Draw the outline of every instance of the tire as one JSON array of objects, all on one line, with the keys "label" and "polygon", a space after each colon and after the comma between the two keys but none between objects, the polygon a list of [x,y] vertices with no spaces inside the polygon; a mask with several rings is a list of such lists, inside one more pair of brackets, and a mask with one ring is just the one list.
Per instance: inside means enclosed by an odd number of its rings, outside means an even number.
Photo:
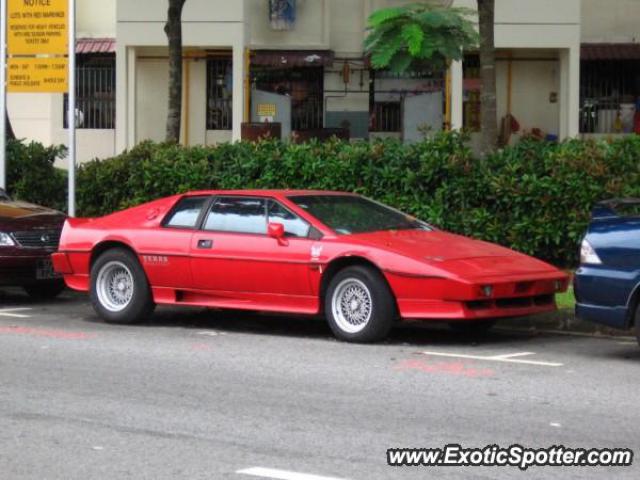
[{"label": "tire", "polygon": [[386,337],[397,316],[394,297],[382,275],[372,268],[363,266],[352,266],[339,271],[331,280],[324,299],[325,314],[330,327],[336,337],[345,341],[363,343],[378,341]]},{"label": "tire", "polygon": [[634,328],[639,346],[640,346],[640,302],[636,308],[634,319]]},{"label": "tire", "polygon": [[131,324],[140,323],[151,315],[155,307],[147,278],[136,256],[128,250],[116,248],[108,250],[99,256],[91,268],[91,281],[90,296],[92,305],[97,314],[109,323],[122,324]]},{"label": "tire", "polygon": [[52,300],[61,294],[65,288],[65,283],[61,280],[56,280],[54,281],[44,281],[24,286],[23,288],[28,295],[33,299],[37,301],[41,301]]},{"label": "tire", "polygon": [[480,335],[485,334],[494,327],[497,321],[492,319],[490,320],[470,320],[472,321],[462,320],[453,322],[449,322],[449,327],[454,331],[466,334],[473,335]]}]

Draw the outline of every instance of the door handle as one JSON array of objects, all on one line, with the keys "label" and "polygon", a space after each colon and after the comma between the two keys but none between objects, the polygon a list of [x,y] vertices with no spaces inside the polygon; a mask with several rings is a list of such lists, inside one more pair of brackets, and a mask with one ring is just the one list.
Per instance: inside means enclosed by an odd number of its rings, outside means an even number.
[{"label": "door handle", "polygon": [[209,239],[199,239],[197,243],[197,248],[200,249],[211,249],[213,245],[213,241]]}]

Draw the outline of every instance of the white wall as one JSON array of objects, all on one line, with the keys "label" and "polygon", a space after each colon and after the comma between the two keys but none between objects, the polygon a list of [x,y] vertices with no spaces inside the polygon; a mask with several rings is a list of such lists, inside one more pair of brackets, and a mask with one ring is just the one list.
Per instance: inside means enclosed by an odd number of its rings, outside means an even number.
[{"label": "white wall", "polygon": [[77,37],[114,37],[116,30],[116,0],[77,0],[76,7]]},{"label": "white wall", "polygon": [[595,42],[595,43],[640,42],[640,0],[582,0],[582,41],[586,43]]}]

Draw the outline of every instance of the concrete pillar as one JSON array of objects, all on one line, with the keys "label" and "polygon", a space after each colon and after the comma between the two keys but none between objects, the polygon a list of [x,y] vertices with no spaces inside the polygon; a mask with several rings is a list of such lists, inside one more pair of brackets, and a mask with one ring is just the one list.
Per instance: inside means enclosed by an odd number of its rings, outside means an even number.
[{"label": "concrete pillar", "polygon": [[240,44],[233,47],[233,102],[232,141],[241,141],[241,125],[243,121],[244,109],[244,77],[245,73],[244,50],[244,45]]},{"label": "concrete pillar", "polygon": [[561,140],[579,135],[579,106],[580,84],[580,50],[578,46],[567,49],[560,50],[560,138]]},{"label": "concrete pillar", "polygon": [[137,67],[136,62],[136,49],[133,47],[129,47],[127,53],[127,92],[127,107],[126,111],[127,117],[127,148],[131,148],[137,143],[136,134],[136,118],[137,100],[136,96],[137,90],[137,84],[136,71]]},{"label": "concrete pillar", "polygon": [[462,61],[455,61],[451,63],[451,130],[461,130],[463,127],[463,103],[464,99],[463,82],[463,68]]},{"label": "concrete pillar", "polygon": [[127,73],[127,48],[118,42],[116,50],[116,116],[115,135],[116,139],[115,149],[117,154],[127,148],[127,98],[128,94]]}]

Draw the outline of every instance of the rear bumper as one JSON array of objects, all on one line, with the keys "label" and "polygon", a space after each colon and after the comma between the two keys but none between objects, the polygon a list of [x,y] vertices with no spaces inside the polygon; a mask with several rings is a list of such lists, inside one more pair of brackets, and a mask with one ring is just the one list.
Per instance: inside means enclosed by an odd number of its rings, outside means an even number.
[{"label": "rear bumper", "polygon": [[51,256],[53,264],[54,270],[58,273],[63,275],[65,283],[71,289],[84,292],[89,291],[89,275],[86,273],[79,273],[86,271],[86,265],[88,262],[88,254],[84,253],[71,255],[64,252],[57,252]]},{"label": "rear bumper", "polygon": [[17,286],[33,284],[37,282],[36,273],[37,266],[39,262],[45,261],[50,259],[50,255],[46,253],[30,255],[0,256],[0,286]]}]

